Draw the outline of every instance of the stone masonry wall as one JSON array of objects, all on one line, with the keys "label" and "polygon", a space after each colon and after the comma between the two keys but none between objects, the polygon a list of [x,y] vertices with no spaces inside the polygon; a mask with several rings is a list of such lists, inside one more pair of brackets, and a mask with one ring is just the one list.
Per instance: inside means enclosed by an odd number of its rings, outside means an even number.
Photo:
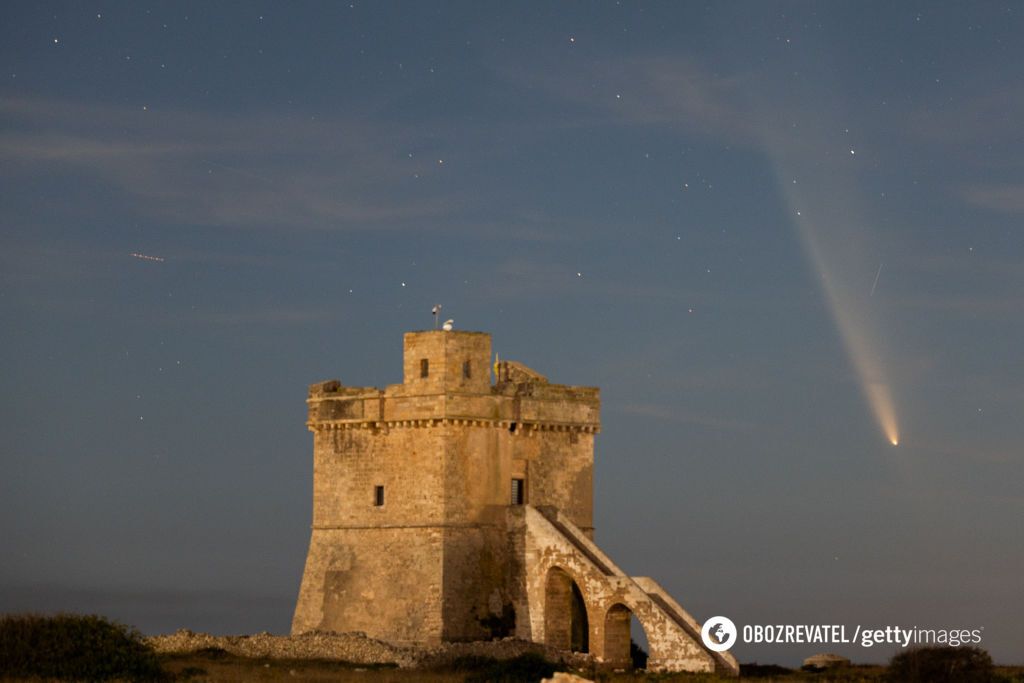
[{"label": "stone masonry wall", "polygon": [[[439,642],[442,634],[443,500],[435,492],[443,487],[444,467],[435,454],[445,439],[445,428],[411,428],[326,430],[315,433],[313,527],[308,558],[292,628],[294,634],[312,630],[358,631],[397,642]],[[384,505],[375,505],[375,487],[384,486]]]},{"label": "stone masonry wall", "polygon": [[314,529],[292,629],[293,635],[312,631],[359,632],[397,644],[433,644],[442,641],[443,621],[441,606],[443,531],[439,528],[399,528],[380,529]]},{"label": "stone masonry wall", "polygon": [[[499,384],[491,385],[490,336],[482,333],[431,331],[406,334],[403,357],[403,383],[382,389],[343,386],[336,380],[310,386],[308,424],[314,435],[313,527],[308,558],[293,623],[293,634],[312,630],[359,631],[394,642],[455,641],[499,637],[512,633],[519,618],[513,607],[520,572],[511,560],[505,512],[510,504],[512,477],[525,479],[526,503],[557,506],[588,533],[592,533],[593,437],[599,426],[598,389],[556,385],[520,364],[510,364]],[[384,505],[375,505],[375,489],[384,486]]]}]

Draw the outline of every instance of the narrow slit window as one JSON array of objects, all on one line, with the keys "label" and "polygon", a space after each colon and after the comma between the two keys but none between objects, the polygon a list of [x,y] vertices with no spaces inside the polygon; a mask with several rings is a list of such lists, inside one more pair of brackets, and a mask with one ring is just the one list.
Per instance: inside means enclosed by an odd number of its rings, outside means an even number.
[{"label": "narrow slit window", "polygon": [[471,362],[467,360],[463,364],[463,379],[471,379]]},{"label": "narrow slit window", "polygon": [[523,505],[525,502],[525,484],[524,479],[518,478],[511,479],[511,505]]},{"label": "narrow slit window", "polygon": [[425,378],[429,376],[429,360],[425,358],[420,360],[420,377]]},{"label": "narrow slit window", "polygon": [[376,485],[374,492],[374,505],[379,507],[384,505],[384,485]]}]

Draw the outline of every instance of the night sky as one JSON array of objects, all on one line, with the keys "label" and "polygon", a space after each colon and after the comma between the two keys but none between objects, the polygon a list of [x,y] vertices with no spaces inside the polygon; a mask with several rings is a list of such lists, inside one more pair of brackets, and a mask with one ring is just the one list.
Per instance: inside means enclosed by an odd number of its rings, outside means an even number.
[{"label": "night sky", "polygon": [[[601,386],[603,427],[595,452],[597,541],[628,573],[653,576],[700,620],[722,613],[738,623],[826,623],[984,629],[982,645],[1001,663],[1024,662],[1024,419],[1024,4],[1012,3],[300,3],[3,3],[0,13],[0,609],[99,611],[155,634],[183,627],[224,633],[287,632],[309,540],[313,440],[304,427],[306,386],[321,379],[380,386],[400,381],[402,332],[432,327],[434,303],[461,329],[488,331],[501,358],[522,361],[557,382]],[[739,646],[738,659],[793,664],[823,647]],[[861,661],[885,661],[896,648],[827,647]]]}]

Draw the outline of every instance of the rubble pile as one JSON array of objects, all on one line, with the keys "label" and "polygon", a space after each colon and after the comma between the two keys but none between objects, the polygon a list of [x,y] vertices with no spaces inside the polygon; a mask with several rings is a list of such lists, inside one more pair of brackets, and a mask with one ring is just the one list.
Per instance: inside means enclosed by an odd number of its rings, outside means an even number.
[{"label": "rubble pile", "polygon": [[217,636],[181,629],[173,634],[147,638],[146,642],[160,653],[188,653],[208,649],[220,649],[235,655],[254,658],[293,659],[320,659],[345,661],[360,664],[396,664],[401,667],[416,666],[416,650],[396,647],[381,641],[370,638],[360,633],[337,633],[311,632],[296,636],[278,636],[264,632],[248,636]]},{"label": "rubble pile", "polygon": [[445,666],[463,657],[488,657],[501,660],[514,658],[527,653],[534,653],[550,660],[583,667],[589,660],[588,655],[560,653],[539,644],[511,638],[497,640],[442,644],[427,648],[401,647],[371,638],[362,633],[339,633],[314,631],[295,636],[279,636],[264,632],[253,635],[231,636],[218,636],[181,629],[172,634],[145,638],[146,642],[158,652],[179,654],[210,650],[221,650],[241,657],[280,659],[314,659],[343,661],[358,664],[393,664],[403,668]]}]

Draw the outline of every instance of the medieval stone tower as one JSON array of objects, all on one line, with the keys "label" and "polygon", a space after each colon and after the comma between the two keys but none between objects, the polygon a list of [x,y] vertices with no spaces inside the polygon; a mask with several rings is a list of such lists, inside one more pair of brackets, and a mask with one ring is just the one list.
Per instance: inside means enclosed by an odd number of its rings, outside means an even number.
[{"label": "medieval stone tower", "polygon": [[307,425],[314,435],[314,481],[312,537],[291,631],[361,631],[372,637],[400,644],[429,644],[512,635],[558,648],[591,651],[601,661],[619,665],[629,662],[630,615],[635,614],[646,631],[651,650],[650,669],[738,671],[732,656],[710,652],[700,644],[699,625],[651,579],[626,576],[593,542],[593,445],[600,426],[598,388],[557,385],[517,362],[496,362],[492,381],[491,338],[487,333],[434,330],[404,335],[404,382],[383,388],[345,386],[334,380],[310,386]]}]

